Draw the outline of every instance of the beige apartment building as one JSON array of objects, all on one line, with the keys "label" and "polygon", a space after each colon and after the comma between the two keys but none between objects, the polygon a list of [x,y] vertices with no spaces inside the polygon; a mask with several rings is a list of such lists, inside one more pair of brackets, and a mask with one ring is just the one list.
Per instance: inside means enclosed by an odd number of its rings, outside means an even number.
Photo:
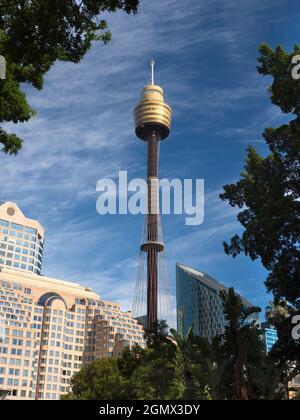
[{"label": "beige apartment building", "polygon": [[[129,312],[121,311],[120,305],[107,301],[101,300],[99,296],[90,289],[75,283],[51,278],[40,275],[41,267],[35,264],[42,256],[41,244],[44,239],[44,230],[39,223],[25,217],[15,203],[6,203],[0,206],[0,245],[3,252],[0,270],[0,396],[7,394],[8,399],[57,399],[70,391],[70,381],[73,375],[84,366],[101,357],[117,357],[125,346],[131,346],[136,343],[143,346],[143,329]],[[23,255],[27,257],[26,266],[16,266],[14,262],[21,262]],[[21,251],[33,249],[36,253],[34,256]],[[35,243],[36,249],[30,246]],[[34,262],[29,258],[34,257]]]}]

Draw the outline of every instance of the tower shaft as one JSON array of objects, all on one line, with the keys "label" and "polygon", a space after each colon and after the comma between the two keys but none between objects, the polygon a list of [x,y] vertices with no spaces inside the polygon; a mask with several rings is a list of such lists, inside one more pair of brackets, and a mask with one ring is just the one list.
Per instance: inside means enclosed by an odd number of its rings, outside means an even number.
[{"label": "tower shaft", "polygon": [[147,252],[147,326],[150,331],[157,324],[158,306],[158,269],[157,260],[158,248],[157,244],[158,238],[158,214],[159,210],[158,205],[158,192],[157,188],[158,182],[158,151],[160,138],[159,133],[153,131],[149,136],[147,141],[148,145],[147,172],[148,194],[148,206],[147,229],[147,237],[148,241]]}]

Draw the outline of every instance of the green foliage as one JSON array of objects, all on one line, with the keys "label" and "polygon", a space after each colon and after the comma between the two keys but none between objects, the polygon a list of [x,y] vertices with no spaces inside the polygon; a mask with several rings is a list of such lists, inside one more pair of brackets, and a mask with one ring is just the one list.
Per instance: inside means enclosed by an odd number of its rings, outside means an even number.
[{"label": "green foliage", "polygon": [[201,348],[202,344],[202,339],[194,335],[192,326],[185,337],[182,337],[176,330],[172,329],[170,331],[176,342],[175,349],[178,355],[178,361],[182,378],[184,382],[184,392],[182,396],[183,399],[199,399],[203,396],[204,388],[203,384],[194,372],[199,365],[202,366],[203,356]]},{"label": "green foliage", "polygon": [[261,310],[257,307],[249,307],[244,303],[239,295],[235,293],[234,289],[230,288],[228,292],[224,290],[219,293],[223,303],[225,318],[227,322],[224,333],[216,340],[214,344],[220,361],[228,360],[224,374],[224,388],[227,399],[239,399],[246,400],[259,398],[255,391],[257,387],[253,368],[261,365],[265,358],[264,348],[262,343],[256,321],[257,315]]},{"label": "green foliage", "polygon": [[96,400],[107,399],[107,400],[118,399],[125,399],[124,389],[125,385],[124,381],[119,372],[116,359],[110,358],[105,358],[96,361],[80,371],[72,378],[71,387],[72,385],[72,393],[64,397],[64,399]]},{"label": "green foliage", "polygon": [[263,75],[272,77],[272,83],[269,89],[272,103],[280,107],[282,112],[291,114],[291,121],[277,128],[266,128],[263,135],[270,152],[266,157],[260,156],[253,147],[249,146],[245,165],[240,179],[234,184],[224,186],[224,193],[220,195],[221,199],[228,201],[230,205],[241,209],[237,217],[244,230],[242,235],[234,235],[229,243],[224,243],[225,252],[235,257],[242,252],[253,260],[260,258],[263,265],[269,272],[266,282],[267,290],[274,294],[274,306],[270,313],[272,323],[278,331],[279,339],[270,354],[274,364],[280,373],[283,386],[287,391],[288,382],[296,373],[300,372],[300,340],[293,340],[291,333],[292,327],[291,318],[300,310],[300,200],[300,81],[292,78],[292,57],[300,52],[300,47],[296,45],[290,53],[285,52],[280,46],[273,50],[266,45],[261,45],[258,72]]},{"label": "green foliage", "polygon": [[[57,60],[69,61],[77,63],[81,60],[94,42],[102,42],[106,44],[110,41],[111,35],[106,21],[99,18],[103,13],[123,10],[127,13],[136,13],[139,0],[83,0],[79,2],[75,0],[0,0],[0,54],[5,57],[7,65],[7,76],[5,80],[0,80],[0,122],[11,122],[15,123],[28,121],[34,113],[21,90],[21,83],[29,83],[37,89],[42,89],[45,74]],[[21,147],[22,141],[14,134],[9,134],[1,128],[0,135],[0,142],[3,146],[2,150],[6,153],[16,154]]]},{"label": "green foliage", "polygon": [[[127,378],[130,373],[129,379],[131,386],[135,388],[136,392],[136,399],[180,399],[184,390],[184,384],[182,379],[181,368],[178,359],[176,348],[168,335],[168,327],[165,321],[159,321],[155,329],[156,333],[145,331],[145,341],[147,345],[146,349],[139,349],[139,354],[137,357],[137,349],[134,349],[132,358],[128,357],[128,351],[124,353],[122,358],[118,361],[122,374],[124,371]],[[133,360],[136,361],[136,368],[132,370],[133,364]]]},{"label": "green foliage", "polygon": [[265,159],[257,153],[253,147],[249,147],[245,166],[240,179],[237,183],[225,186],[221,198],[228,201],[231,206],[236,206],[243,209],[238,215],[238,219],[244,229],[242,236],[236,235],[232,238],[230,244],[225,243],[225,251],[234,257],[242,252],[254,259],[260,258],[264,266],[269,272],[266,284],[269,291],[273,292],[275,298],[279,299],[284,298],[295,304],[300,297],[300,251],[299,247],[300,239],[299,221],[300,215],[300,204],[299,200],[300,192],[300,81],[292,79],[292,58],[296,53],[300,53],[299,47],[295,47],[289,55],[279,47],[274,51],[264,44],[260,51],[259,65],[258,70],[261,74],[273,76],[273,82],[269,89],[272,102],[280,107],[283,113],[291,113],[296,117],[292,121],[277,128],[267,128],[263,135],[271,153]]},{"label": "green foliage", "polygon": [[122,357],[117,360],[112,358],[101,359],[95,362],[83,369],[74,376],[72,380],[72,392],[65,399],[82,399],[113,400],[117,399],[132,400],[136,399],[141,400],[157,399],[159,400],[180,399],[184,391],[184,387],[179,370],[176,349],[170,340],[167,333],[166,324],[162,322],[158,324],[158,332],[155,338],[153,334],[146,333],[146,341],[150,344],[145,349],[138,346],[133,347],[131,350],[127,348],[123,351]]},{"label": "green foliage", "polygon": [[300,105],[299,101],[300,95],[300,81],[292,78],[292,69],[294,65],[292,63],[292,58],[296,55],[300,55],[300,47],[296,45],[290,53],[285,52],[283,48],[279,46],[273,51],[268,45],[264,44],[260,48],[260,56],[258,59],[258,72],[265,76],[267,75],[273,77],[273,82],[269,89],[271,96],[272,103],[280,107],[283,113],[291,113],[299,116],[300,112]]}]

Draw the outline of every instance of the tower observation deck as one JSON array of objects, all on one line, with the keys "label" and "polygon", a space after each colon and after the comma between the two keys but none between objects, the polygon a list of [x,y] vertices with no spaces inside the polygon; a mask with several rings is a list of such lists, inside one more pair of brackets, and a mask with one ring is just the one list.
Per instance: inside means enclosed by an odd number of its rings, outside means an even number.
[{"label": "tower observation deck", "polygon": [[167,270],[164,252],[165,247],[163,241],[159,207],[159,191],[158,168],[160,143],[170,135],[171,115],[172,111],[169,105],[165,103],[163,89],[154,83],[154,63],[152,60],[151,65],[151,84],[146,85],[143,89],[140,101],[134,110],[135,124],[135,132],[138,138],[147,143],[147,173],[148,195],[148,212],[145,218],[144,227],[140,249],[140,255],[133,310],[133,315],[138,318],[142,319],[145,326],[151,331],[155,329],[158,319],[166,319],[170,316],[169,294]]}]

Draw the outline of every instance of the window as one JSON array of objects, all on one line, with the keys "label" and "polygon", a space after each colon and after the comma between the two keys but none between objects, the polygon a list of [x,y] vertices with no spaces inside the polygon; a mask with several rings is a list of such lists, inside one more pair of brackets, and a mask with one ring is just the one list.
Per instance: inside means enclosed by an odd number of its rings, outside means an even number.
[{"label": "window", "polygon": [[27,227],[25,227],[25,232],[36,235],[37,234],[37,230],[33,228]]},{"label": "window", "polygon": [[15,229],[16,230],[22,231],[23,230],[23,226],[18,224],[12,223],[11,224],[11,228]]}]

